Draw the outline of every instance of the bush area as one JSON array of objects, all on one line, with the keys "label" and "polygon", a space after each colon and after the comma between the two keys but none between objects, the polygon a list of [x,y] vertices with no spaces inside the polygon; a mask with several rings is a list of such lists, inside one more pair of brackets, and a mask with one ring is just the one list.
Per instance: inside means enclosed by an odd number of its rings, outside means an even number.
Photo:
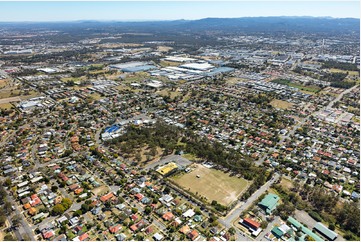
[{"label": "bush area", "polygon": [[306,210],[312,218],[319,222],[325,222],[333,225],[338,224],[340,228],[352,234],[348,237],[354,240],[360,233],[360,210],[358,202],[339,202],[339,198],[335,194],[331,193],[321,186],[311,187],[306,184],[302,187],[295,188],[294,191],[290,191],[278,184],[273,185],[273,187],[281,196],[283,203],[277,207],[275,214],[280,216],[285,219],[289,216],[293,214],[295,209]]},{"label": "bush area", "polygon": [[324,81],[329,82],[332,87],[348,89],[355,85],[355,82],[348,82],[344,81],[344,80],[348,74],[339,72],[334,73],[330,73],[322,71],[321,70],[320,74],[314,72],[306,71],[299,67],[294,68],[294,72],[304,75]]},{"label": "bush area", "polygon": [[356,64],[346,63],[342,63],[334,61],[326,61],[322,63],[322,68],[325,68],[329,69],[334,68],[349,71],[359,71]]},{"label": "bush area", "polygon": [[[224,146],[217,142],[211,142],[206,138],[197,136],[190,131],[184,130],[173,126],[167,125],[158,121],[153,127],[141,128],[133,126],[129,126],[125,134],[108,142],[109,145],[119,147],[122,153],[134,153],[135,150],[147,145],[151,150],[156,148],[157,146],[163,148],[165,155],[170,154],[175,151],[178,152],[182,150],[192,154],[202,159],[231,170],[240,174],[247,180],[253,180],[253,182],[248,189],[242,196],[243,199],[247,199],[268,180],[272,177],[272,173],[267,173],[265,167],[258,167],[253,164],[249,157],[243,155],[234,150],[227,150]],[[177,144],[180,138],[182,145]]]}]

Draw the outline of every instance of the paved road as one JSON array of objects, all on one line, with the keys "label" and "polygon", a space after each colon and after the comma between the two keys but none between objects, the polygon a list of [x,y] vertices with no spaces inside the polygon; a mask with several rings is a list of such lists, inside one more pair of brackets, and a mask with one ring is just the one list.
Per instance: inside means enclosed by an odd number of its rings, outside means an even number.
[{"label": "paved road", "polygon": [[248,198],[246,202],[242,203],[239,204],[237,208],[233,210],[223,219],[219,219],[219,222],[228,228],[232,225],[233,221],[239,218],[241,213],[249,207],[255,201],[266,191],[268,190],[271,185],[279,179],[280,175],[277,173],[275,173],[274,177],[266,183],[259,189]]},{"label": "paved road", "polygon": [[[0,104],[2,104],[12,102],[20,102],[21,100],[22,99],[18,96],[16,97],[12,97],[0,99]],[[2,91],[4,91],[3,89]]]},{"label": "paved road", "polygon": [[279,226],[281,222],[281,218],[278,216],[276,216],[274,220],[268,224],[267,228],[263,230],[260,234],[256,239],[259,241],[268,241],[265,237],[264,239],[265,234],[266,234],[271,231],[274,226],[278,224]]},{"label": "paved road", "polygon": [[[15,208],[15,213],[20,219],[20,223],[19,230],[17,230],[16,229],[15,234],[19,240],[23,239],[23,237],[24,236],[20,235],[25,233],[30,240],[35,241],[34,235],[33,232],[25,218],[22,214],[18,209],[18,207],[11,197],[7,195],[5,196],[7,197],[6,199],[11,202],[11,203]],[[8,217],[10,224],[12,225],[11,219],[12,218]]]},{"label": "paved road", "polygon": [[[320,110],[310,114],[306,117],[305,118],[301,118],[298,122],[286,135],[282,135],[282,136],[278,144],[282,144],[285,140],[294,134],[298,128],[299,128],[306,123],[313,114],[321,112],[323,110],[331,108],[335,102],[340,101],[343,96],[344,95],[359,87],[358,85],[346,90],[340,94],[326,106],[324,107]],[[256,161],[255,164],[259,166],[260,165],[263,163],[266,158],[267,158],[268,154],[264,154],[261,158]]]},{"label": "paved road", "polygon": [[228,229],[232,227],[232,226],[235,228],[236,232],[236,240],[239,241],[248,241],[252,240],[248,237],[236,227],[233,226],[233,222],[239,218],[241,213],[245,210],[256,200],[267,190],[268,190],[271,185],[279,179],[279,174],[275,174],[273,178],[265,184],[252,195],[246,202],[242,203],[241,203],[226,216],[226,218],[221,219],[218,219],[219,222]]},{"label": "paved road", "polygon": [[185,158],[179,155],[171,155],[164,157],[160,159],[161,160],[155,162],[147,165],[143,168],[147,170],[152,169],[158,165],[160,166],[165,164],[168,162],[174,161],[175,162],[179,165],[183,166],[187,166],[191,164],[192,162]]},{"label": "paved road", "polygon": [[15,136],[16,132],[13,130],[11,130],[8,134],[3,140],[4,141],[0,142],[0,147],[1,147],[7,144],[9,139],[13,138]]},{"label": "paved road", "polygon": [[343,96],[344,95],[351,92],[352,91],[357,88],[361,88],[360,87],[359,85],[356,85],[351,88],[347,89],[341,93],[332,101],[326,106],[327,110],[328,108],[332,108],[333,104],[341,100]]}]

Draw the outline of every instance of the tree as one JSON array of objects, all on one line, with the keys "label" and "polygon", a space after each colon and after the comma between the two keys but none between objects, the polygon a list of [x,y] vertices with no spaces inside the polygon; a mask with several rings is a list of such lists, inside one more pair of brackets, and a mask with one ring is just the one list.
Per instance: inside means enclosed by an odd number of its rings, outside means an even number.
[{"label": "tree", "polygon": [[4,185],[7,187],[10,187],[12,184],[12,182],[10,178],[8,178],[4,181]]},{"label": "tree", "polygon": [[64,207],[62,204],[57,204],[53,207],[52,214],[55,215],[60,215],[64,213],[66,209]]},{"label": "tree", "polygon": [[2,227],[5,223],[7,219],[6,216],[2,215],[0,217],[0,227]]},{"label": "tree", "polygon": [[151,207],[147,206],[144,211],[144,213],[148,215],[149,214],[150,214],[152,210]]},{"label": "tree", "polygon": [[82,210],[77,210],[75,211],[74,211],[73,215],[77,217],[79,217],[83,214]]},{"label": "tree", "polygon": [[163,190],[163,193],[168,194],[170,193],[170,189],[171,188],[167,187]]},{"label": "tree", "polygon": [[16,239],[10,234],[8,234],[4,236],[4,241],[16,241]]},{"label": "tree", "polygon": [[51,187],[51,191],[55,193],[56,191],[57,193],[58,187],[54,185],[52,186]]},{"label": "tree", "polygon": [[133,214],[136,214],[138,211],[138,209],[136,208],[132,208],[131,210]]},{"label": "tree", "polygon": [[141,159],[141,155],[142,154],[138,153],[135,155],[135,159],[139,162],[140,162],[142,158]]},{"label": "tree", "polygon": [[268,225],[267,221],[262,221],[261,223],[261,227],[262,229],[266,229]]},{"label": "tree", "polygon": [[87,204],[85,203],[81,205],[81,210],[83,213],[83,214],[89,211],[90,210],[90,206]]},{"label": "tree", "polygon": [[227,231],[232,235],[234,235],[236,232],[236,230],[232,227]]},{"label": "tree", "polygon": [[68,209],[71,207],[72,203],[72,201],[68,198],[63,198],[61,203],[66,211]]},{"label": "tree", "polygon": [[9,215],[11,213],[12,209],[12,204],[8,201],[6,201],[3,207],[5,214]]},{"label": "tree", "polygon": [[12,217],[12,223],[14,226],[18,226],[20,224],[21,220],[21,219],[20,215],[16,215]]}]

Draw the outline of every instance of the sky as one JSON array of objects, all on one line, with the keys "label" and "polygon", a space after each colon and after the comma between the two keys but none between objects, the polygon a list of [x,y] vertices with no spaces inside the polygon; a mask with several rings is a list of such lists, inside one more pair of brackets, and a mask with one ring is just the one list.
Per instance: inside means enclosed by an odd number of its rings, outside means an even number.
[{"label": "sky", "polygon": [[231,1],[227,2],[221,1],[120,1],[117,2],[113,1],[108,2],[102,1],[88,1],[70,2],[68,1],[56,2],[43,1],[39,2],[27,1],[25,2],[15,1],[8,2],[0,1],[0,21],[62,21],[85,20],[158,20],[165,20],[186,19],[190,20],[211,17],[246,17],[269,16],[306,16],[343,18],[347,17],[360,18],[360,5],[359,1],[303,1],[289,0],[287,1]]}]

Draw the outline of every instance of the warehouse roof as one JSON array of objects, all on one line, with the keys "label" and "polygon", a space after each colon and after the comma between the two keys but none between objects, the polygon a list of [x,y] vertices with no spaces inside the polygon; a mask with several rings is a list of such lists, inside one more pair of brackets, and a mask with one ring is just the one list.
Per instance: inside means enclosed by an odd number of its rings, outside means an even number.
[{"label": "warehouse roof", "polygon": [[323,241],[323,239],[322,239],[314,233],[311,230],[304,226],[299,222],[297,220],[290,216],[287,220],[289,222],[296,228],[298,229],[301,228],[301,231],[306,234],[313,238],[316,241]]},{"label": "warehouse roof", "polygon": [[269,193],[271,194],[267,194],[263,200],[259,203],[259,207],[260,206],[264,208],[267,214],[269,214],[276,208],[279,197],[275,194]]},{"label": "warehouse roof", "polygon": [[323,235],[327,237],[330,240],[335,240],[337,238],[338,234],[333,231],[329,229],[321,223],[319,222],[317,223],[316,224],[314,228],[315,229]]}]

